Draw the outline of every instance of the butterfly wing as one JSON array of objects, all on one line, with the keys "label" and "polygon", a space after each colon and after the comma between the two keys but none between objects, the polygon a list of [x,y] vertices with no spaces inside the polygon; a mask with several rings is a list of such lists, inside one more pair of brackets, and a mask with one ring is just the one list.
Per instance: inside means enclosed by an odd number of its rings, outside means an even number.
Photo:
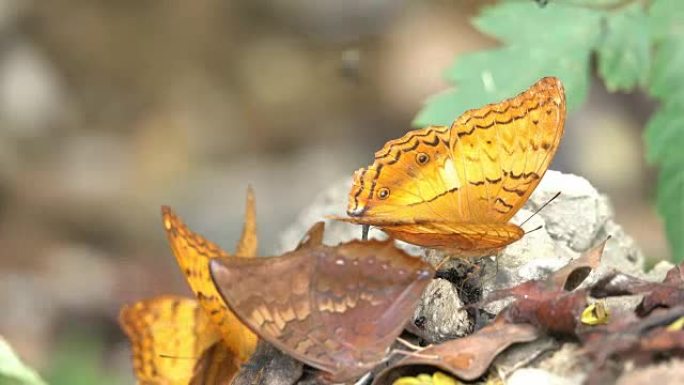
[{"label": "butterfly wing", "polygon": [[312,225],[302,238],[295,249],[296,250],[300,250],[313,247],[319,246],[323,244],[323,240],[325,227],[325,222],[320,221]]},{"label": "butterfly wing", "polygon": [[507,221],[522,206],[536,186],[553,158],[563,132],[565,103],[562,85],[557,78],[544,78],[516,97],[475,110],[466,111],[451,127],[430,127],[409,132],[402,138],[390,141],[377,153],[373,164],[356,172],[349,196],[348,212],[351,221],[369,223],[375,220],[387,222],[393,220],[398,224],[407,224],[412,221],[425,222],[495,223]]},{"label": "butterfly wing", "polygon": [[193,375],[188,385],[230,385],[238,372],[240,368],[231,349],[223,342],[218,342],[206,349],[198,360],[193,371]]},{"label": "butterfly wing", "polygon": [[486,255],[520,238],[524,233],[516,226],[506,224],[527,200],[538,184],[554,156],[564,130],[565,104],[563,87],[557,78],[543,78],[520,95],[502,102],[466,112],[449,127],[431,127],[410,132],[400,139],[390,141],[377,153],[373,165],[355,172],[353,185],[349,195],[348,218],[335,218],[355,223],[379,226],[395,237],[418,245],[449,249],[457,255]]},{"label": "butterfly wing", "polygon": [[[162,210],[163,222],[171,248],[192,290],[212,321],[220,330],[224,340],[228,346],[235,349],[235,353],[241,361],[246,361],[256,348],[257,337],[232,314],[222,299],[212,281],[209,272],[209,260],[230,255],[216,245],[190,230],[179,217],[174,214],[171,208],[164,206]],[[253,237],[254,241],[241,242],[243,253],[246,249],[252,254],[256,248],[255,243],[257,238]],[[253,204],[248,204],[248,213],[253,211]],[[245,230],[250,226],[247,220]]]},{"label": "butterfly wing", "polygon": [[458,212],[460,205],[460,195],[445,193],[456,188],[455,172],[453,158],[449,147],[450,135],[448,127],[429,127],[419,130],[411,131],[401,138],[390,141],[380,150],[376,152],[373,164],[356,172],[350,193],[347,212],[353,219],[392,219],[400,221],[417,219],[435,221],[444,221],[453,220],[450,215]]},{"label": "butterfly wing", "polygon": [[220,340],[220,333],[211,323],[197,301],[183,297],[163,296],[129,305],[123,307],[120,313],[119,322],[130,340],[132,346],[134,371],[140,385],[187,385],[192,377],[197,359],[208,347]]},{"label": "butterfly wing", "polygon": [[[309,365],[328,372],[337,380],[351,379],[369,369],[384,357],[385,351],[403,329],[406,321],[413,312],[420,295],[432,276],[432,268],[419,259],[408,256],[387,242],[353,242],[335,247],[313,246],[278,257],[252,260],[233,258],[223,258],[212,261],[211,268],[213,277],[222,295],[235,314],[263,338],[288,354]],[[239,276],[244,277],[238,284],[234,279]]]},{"label": "butterfly wing", "polygon": [[254,192],[251,186],[248,186],[247,195],[245,217],[242,235],[238,243],[235,254],[242,257],[252,257],[256,256],[258,246],[258,242],[256,226],[256,206]]},{"label": "butterfly wing", "polygon": [[381,227],[390,237],[402,240],[409,243],[446,251],[450,257],[477,257],[497,254],[501,248],[519,239],[524,235],[523,231],[519,226],[508,223],[462,223],[454,222],[442,223],[437,222],[426,224],[394,225]]}]

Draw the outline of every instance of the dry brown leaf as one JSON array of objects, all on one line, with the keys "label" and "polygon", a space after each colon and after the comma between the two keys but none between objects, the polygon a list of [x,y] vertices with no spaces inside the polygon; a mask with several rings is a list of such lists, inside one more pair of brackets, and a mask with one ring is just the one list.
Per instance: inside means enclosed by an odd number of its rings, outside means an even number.
[{"label": "dry brown leaf", "polygon": [[425,365],[435,367],[463,380],[470,381],[482,376],[487,370],[496,356],[512,344],[531,341],[537,338],[539,333],[534,326],[526,324],[509,324],[503,318],[499,317],[492,323],[486,326],[469,336],[449,341],[423,349],[414,356],[408,356],[389,368],[380,373],[376,378],[372,385],[385,385],[390,384],[396,379],[402,376],[402,369]]}]

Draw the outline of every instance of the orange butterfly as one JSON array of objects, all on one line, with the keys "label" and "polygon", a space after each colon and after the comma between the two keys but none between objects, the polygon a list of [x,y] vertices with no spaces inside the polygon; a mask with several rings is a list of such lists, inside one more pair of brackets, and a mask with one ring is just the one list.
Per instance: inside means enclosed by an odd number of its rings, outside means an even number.
[{"label": "orange butterfly", "polygon": [[[162,296],[123,307],[120,314],[120,323],[131,341],[135,374],[141,385],[228,384],[237,372],[240,365],[248,360],[256,348],[257,338],[228,308],[219,294],[209,274],[209,263],[212,258],[230,256],[215,244],[190,231],[169,207],[162,207],[163,223],[176,258],[197,300],[182,297]],[[249,188],[243,233],[235,253],[240,257],[252,257],[256,255],[257,244],[254,193]]]},{"label": "orange butterfly", "polygon": [[553,158],[563,133],[566,110],[564,90],[559,79],[548,77],[542,79],[514,98],[465,112],[450,126],[433,126],[409,132],[401,138],[390,141],[376,153],[373,164],[355,172],[347,210],[349,217],[335,218],[353,223],[376,226],[395,238],[417,245],[445,250],[455,257],[482,256],[494,254],[507,245],[521,238],[524,233],[520,227],[508,222],[527,200],[538,184]]},{"label": "orange butterfly", "polygon": [[[218,246],[190,230],[179,217],[175,215],[170,207],[164,206],[162,210],[163,223],[171,247],[181,269],[185,275],[190,287],[195,294],[200,304],[209,316],[213,324],[218,327],[227,346],[234,348],[237,359],[244,363],[252,354],[256,348],[257,336],[241,323],[238,319],[229,309],[219,294],[211,278],[209,270],[209,261],[214,258],[231,256]],[[236,253],[238,257],[255,257],[257,248],[257,239],[255,227],[255,206],[253,192],[250,187],[248,191],[247,208],[243,233],[237,247]]]},{"label": "orange butterfly", "polygon": [[134,371],[140,385],[162,385],[221,384],[230,380],[238,370],[233,355],[227,354],[225,344],[221,342],[219,330],[211,323],[207,315],[194,299],[172,296],[161,296],[148,300],[140,301],[122,308],[119,319],[121,325],[131,341],[132,346]]}]

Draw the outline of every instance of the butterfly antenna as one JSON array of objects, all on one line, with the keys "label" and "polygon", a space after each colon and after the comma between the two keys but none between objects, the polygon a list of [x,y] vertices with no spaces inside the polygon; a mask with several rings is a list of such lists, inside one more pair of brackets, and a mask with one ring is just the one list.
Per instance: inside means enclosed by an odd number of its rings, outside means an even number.
[{"label": "butterfly antenna", "polygon": [[438,271],[440,270],[445,263],[451,259],[452,258],[448,255],[444,255],[446,256],[443,256],[439,263],[435,266],[435,270]]},{"label": "butterfly antenna", "polygon": [[370,227],[370,225],[365,224],[363,225],[362,226],[362,234],[361,239],[364,241],[368,240],[368,235]]},{"label": "butterfly antenna", "polygon": [[541,225],[536,228],[526,232],[523,234],[527,235],[543,228],[543,226]]},{"label": "butterfly antenna", "polygon": [[[519,225],[521,227],[526,223],[533,217],[536,215],[549,204],[557,198],[557,197],[562,193],[559,191],[551,198],[540,207],[531,215]],[[537,229],[533,230],[534,231]]]}]

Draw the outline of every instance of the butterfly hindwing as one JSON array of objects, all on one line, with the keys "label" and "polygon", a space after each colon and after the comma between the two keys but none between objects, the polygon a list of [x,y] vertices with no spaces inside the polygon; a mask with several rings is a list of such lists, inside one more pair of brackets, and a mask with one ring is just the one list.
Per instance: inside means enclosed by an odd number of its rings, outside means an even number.
[{"label": "butterfly hindwing", "polygon": [[197,301],[187,298],[171,296],[164,296],[142,301],[123,307],[120,313],[119,321],[123,329],[131,341],[134,371],[141,385],[187,385],[193,376],[196,361],[205,350],[220,340],[219,331],[212,324]]}]

